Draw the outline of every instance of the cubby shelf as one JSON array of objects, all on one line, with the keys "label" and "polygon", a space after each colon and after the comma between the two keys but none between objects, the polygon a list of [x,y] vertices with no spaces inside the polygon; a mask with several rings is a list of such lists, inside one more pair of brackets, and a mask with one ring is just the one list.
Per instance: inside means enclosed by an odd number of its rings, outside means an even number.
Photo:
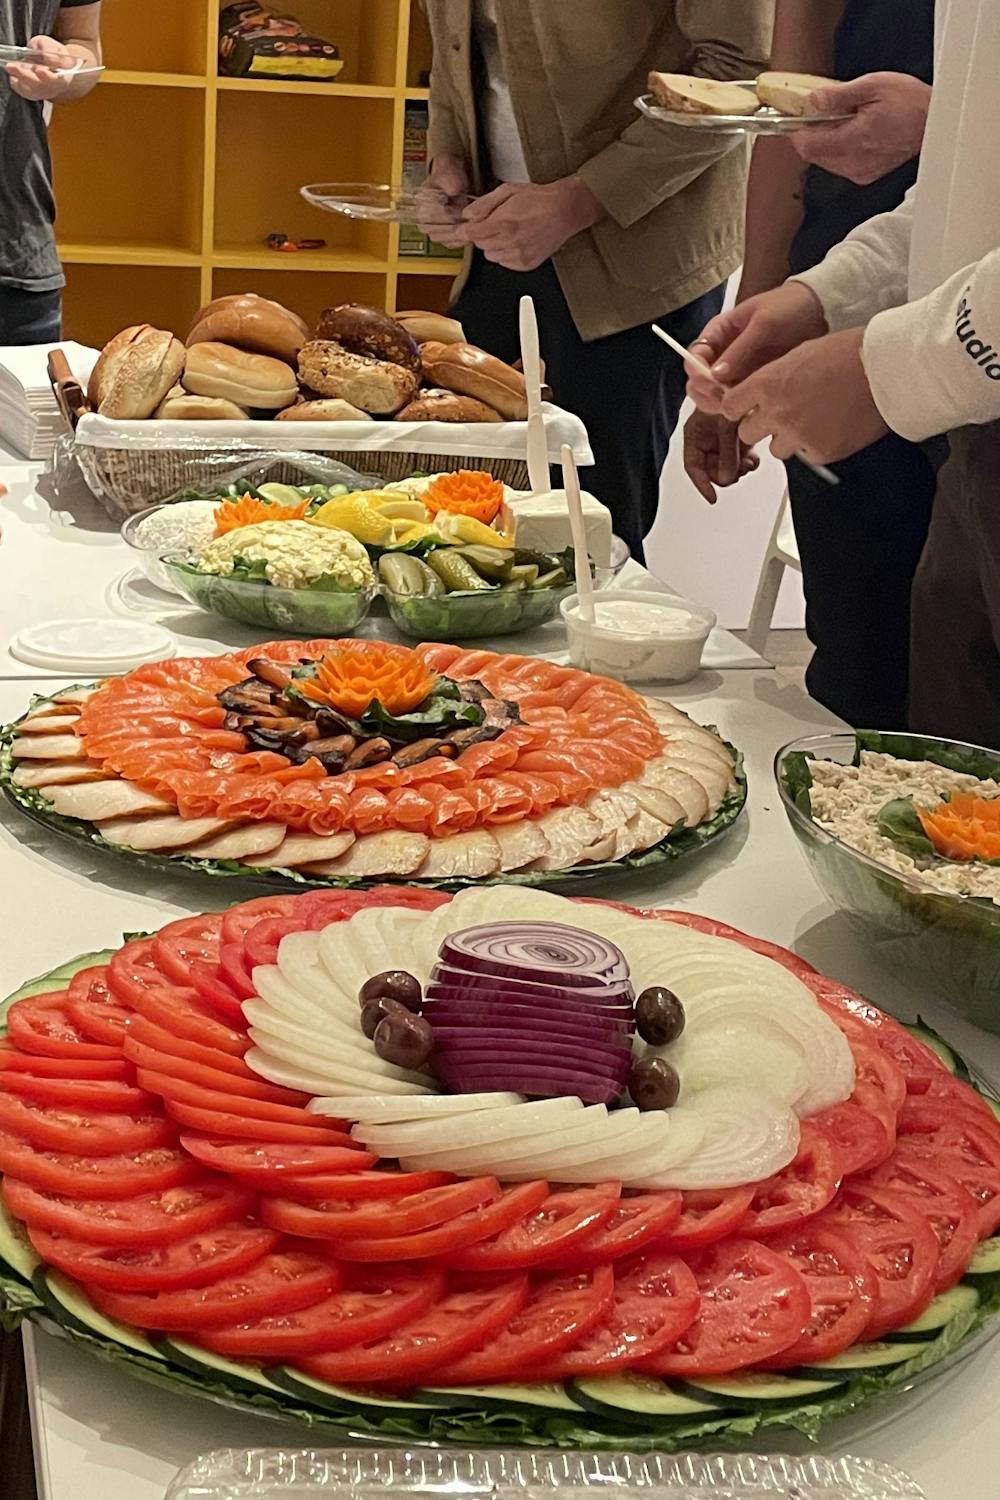
[{"label": "cubby shelf", "polygon": [[[282,300],[309,319],[333,302],[358,299],[394,308],[421,305],[443,309],[460,262],[443,258],[400,256],[397,227],[342,219],[316,210],[299,198],[298,186],[308,181],[400,181],[407,106],[426,99],[431,47],[419,0],[287,0],[289,8],[309,29],[336,42],[344,59],[343,73],[332,83],[218,77],[217,68],[218,16],[227,0],[159,0],[156,27],[135,0],[104,0],[105,71],[99,88],[79,105],[56,111],[52,126],[61,255],[66,269],[65,323],[67,335],[97,345],[130,323],[151,321],[183,331],[198,306],[214,296],[247,289]],[[327,240],[324,250],[283,254],[269,250],[263,241],[273,232]]]}]

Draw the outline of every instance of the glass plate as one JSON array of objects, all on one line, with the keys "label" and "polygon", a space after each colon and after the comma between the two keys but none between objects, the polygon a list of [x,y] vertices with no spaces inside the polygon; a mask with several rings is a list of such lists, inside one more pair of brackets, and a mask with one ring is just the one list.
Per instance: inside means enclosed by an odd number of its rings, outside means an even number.
[{"label": "glass plate", "polygon": [[[645,94],[636,99],[635,104],[641,113],[658,122],[711,134],[742,135],[750,137],[789,134],[813,127],[841,123],[853,118],[851,114],[841,114],[803,117],[786,115],[765,105],[752,115],[710,115],[671,110],[657,103],[652,94]],[[740,85],[752,91],[752,84],[744,83]]]},{"label": "glass plate", "polygon": [[450,198],[428,186],[415,192],[385,184],[335,182],[307,185],[300,189],[301,195],[315,207],[350,218],[382,222],[417,223],[427,234],[449,229],[461,220],[463,211],[474,199],[467,195]]},{"label": "glass plate", "polygon": [[782,1500],[923,1500],[923,1492],[900,1471],[863,1459],[792,1458],[742,1455],[676,1457],[545,1453],[482,1452],[469,1454],[256,1449],[222,1450],[201,1457],[175,1478],[165,1500],[306,1500],[343,1491],[374,1499],[387,1495],[451,1496],[457,1494],[496,1500],[557,1492],[561,1500],[583,1496],[607,1485],[621,1495],[653,1489],[667,1500],[749,1500],[763,1495]]},{"label": "glass plate", "polygon": [[104,71],[103,65],[85,66],[82,59],[77,60],[72,66],[67,68],[55,66],[47,60],[47,55],[43,49],[1,44],[0,49],[0,67],[12,63],[48,67],[52,71],[65,74],[70,77],[95,75]]}]

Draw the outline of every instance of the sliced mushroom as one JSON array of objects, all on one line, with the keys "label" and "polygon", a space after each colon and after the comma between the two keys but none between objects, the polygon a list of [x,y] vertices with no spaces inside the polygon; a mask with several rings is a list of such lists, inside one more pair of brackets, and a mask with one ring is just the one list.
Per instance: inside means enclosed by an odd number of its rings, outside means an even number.
[{"label": "sliced mushroom", "polygon": [[457,741],[453,738],[449,739],[435,738],[425,738],[416,741],[395,752],[392,758],[395,764],[403,768],[416,765],[435,756],[451,757],[455,755]]}]

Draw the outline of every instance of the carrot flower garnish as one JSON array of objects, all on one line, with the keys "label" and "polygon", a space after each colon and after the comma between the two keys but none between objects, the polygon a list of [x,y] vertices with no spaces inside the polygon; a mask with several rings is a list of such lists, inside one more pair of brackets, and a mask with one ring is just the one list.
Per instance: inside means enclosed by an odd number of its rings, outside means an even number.
[{"label": "carrot flower garnish", "polygon": [[310,502],[307,498],[297,505],[287,505],[279,503],[268,503],[255,498],[248,493],[237,500],[227,500],[215,509],[216,534],[220,536],[239,528],[264,522],[274,522],[304,519]]},{"label": "carrot flower garnish", "polygon": [[1000,797],[984,798],[968,793],[954,792],[948,800],[930,809],[916,809],[922,828],[938,853],[950,860],[977,860],[986,861],[1000,859]]},{"label": "carrot flower garnish", "polygon": [[486,472],[460,470],[456,472],[441,475],[431,484],[421,497],[428,510],[435,515],[440,511],[471,516],[486,525],[491,524],[500,512],[504,498],[504,485]]},{"label": "carrot flower garnish", "polygon": [[417,652],[405,647],[381,642],[356,641],[319,659],[314,677],[298,679],[296,689],[311,701],[331,707],[351,718],[360,719],[376,699],[389,714],[396,717],[412,712],[432,693],[437,677]]}]

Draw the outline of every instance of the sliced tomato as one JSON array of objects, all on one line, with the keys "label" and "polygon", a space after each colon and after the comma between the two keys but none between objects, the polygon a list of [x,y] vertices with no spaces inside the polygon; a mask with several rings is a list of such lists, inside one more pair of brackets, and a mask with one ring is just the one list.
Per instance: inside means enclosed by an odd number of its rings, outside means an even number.
[{"label": "sliced tomato", "polygon": [[393,1235],[408,1235],[451,1220],[461,1214],[500,1197],[500,1185],[494,1177],[479,1177],[407,1196],[385,1200],[335,1200],[303,1205],[285,1198],[269,1198],[262,1201],[261,1214],[265,1222],[288,1234],[332,1242],[335,1252],[344,1241]]},{"label": "sliced tomato", "polygon": [[[252,1141],[262,1145],[283,1142],[289,1144],[327,1146],[332,1138],[336,1141],[340,1133],[329,1129],[319,1123],[303,1124],[248,1117],[245,1113],[192,1106],[172,1097],[165,1101],[165,1108],[172,1119],[189,1130],[212,1139],[232,1139],[238,1141]],[[373,1153],[355,1152],[352,1156],[352,1166],[361,1169],[374,1165],[378,1158]],[[319,1122],[320,1116],[306,1116],[306,1120]]]},{"label": "sliced tomato", "polygon": [[219,953],[219,938],[222,922],[221,915],[207,914],[182,919],[168,924],[153,937],[152,955],[161,972],[170,980],[182,986],[192,985],[190,963],[195,960],[217,964]]},{"label": "sliced tomato", "polygon": [[343,1278],[340,1268],[327,1258],[296,1249],[276,1249],[243,1272],[225,1277],[201,1289],[165,1291],[155,1293],[117,1292],[92,1287],[89,1295],[96,1306],[110,1317],[139,1328],[164,1332],[191,1332],[228,1325],[237,1316],[242,1324],[266,1316],[278,1320],[322,1302],[337,1290]]},{"label": "sliced tomato", "polygon": [[892,1060],[904,1075],[908,1095],[918,1095],[925,1093],[936,1075],[943,1074],[950,1076],[943,1062],[933,1051],[889,1017],[883,1015],[880,1025],[874,1030],[873,1039],[881,1052]]},{"label": "sliced tomato", "polygon": [[615,1262],[659,1241],[676,1226],[681,1214],[682,1200],[680,1192],[663,1192],[627,1196],[617,1202],[608,1218],[585,1238],[568,1250],[555,1253],[544,1262],[546,1267],[575,1270],[585,1270],[597,1265]]},{"label": "sliced tomato", "polygon": [[252,978],[254,968],[260,966],[273,966],[277,961],[278,951],[281,941],[287,934],[306,930],[306,919],[300,911],[290,916],[264,918],[253,926],[245,935],[243,948],[245,969]]},{"label": "sliced tomato", "polygon": [[847,1232],[814,1220],[768,1240],[768,1248],[787,1259],[803,1277],[809,1293],[811,1309],[808,1321],[799,1338],[780,1354],[766,1363],[769,1369],[780,1370],[802,1365],[815,1365],[847,1349],[862,1338],[871,1319],[878,1294],[878,1282],[869,1261]]},{"label": "sliced tomato", "polygon": [[83,1033],[88,1040],[112,1046],[120,1046],[125,1024],[130,1014],[129,1009],[121,1005],[111,992],[107,983],[108,967],[104,965],[79,971],[71,980],[67,992],[67,1012],[70,1019]]},{"label": "sliced tomato", "polygon": [[604,1266],[576,1275],[560,1272],[541,1275],[534,1283],[529,1301],[502,1329],[462,1358],[452,1357],[433,1368],[433,1383],[460,1385],[536,1379],[535,1370],[562,1357],[570,1349],[579,1346],[614,1313],[615,1279],[611,1266]]},{"label": "sliced tomato", "polygon": [[895,1145],[895,1134],[890,1132],[884,1119],[852,1099],[811,1117],[811,1123],[821,1129],[833,1144],[839,1178],[869,1171],[881,1165],[891,1156]]},{"label": "sliced tomato", "polygon": [[122,1005],[134,1009],[146,990],[164,987],[165,978],[156,961],[153,938],[143,938],[130,941],[115,953],[109,962],[106,979],[111,994]]},{"label": "sliced tomato", "polygon": [[887,1332],[904,1326],[924,1312],[933,1296],[939,1258],[939,1244],[935,1234],[908,1197],[885,1188],[865,1187],[853,1180],[844,1185],[836,1204],[824,1212],[820,1221],[846,1233],[867,1258],[878,1280],[878,1295],[865,1332],[865,1340],[876,1340]]},{"label": "sliced tomato", "polygon": [[233,1185],[203,1176],[202,1180],[148,1194],[136,1194],[127,1199],[77,1201],[33,1188],[6,1174],[2,1181],[3,1196],[13,1214],[27,1224],[95,1244],[143,1247],[169,1244],[219,1227],[236,1219],[250,1207],[252,1195]]},{"label": "sliced tomato", "polygon": [[71,1078],[41,1075],[25,1071],[11,1070],[4,1075],[4,1088],[9,1094],[53,1106],[78,1106],[103,1112],[132,1111],[155,1107],[156,1098],[142,1088],[123,1081],[87,1078]]},{"label": "sliced tomato", "polygon": [[377,1169],[373,1171],[320,1172],[313,1175],[285,1174],[265,1185],[298,1203],[311,1203],[319,1200],[336,1198],[348,1201],[375,1201],[399,1198],[449,1184],[455,1180],[451,1174],[434,1171],[408,1173]]},{"label": "sliced tomato", "polygon": [[242,943],[223,943],[220,951],[219,964],[219,979],[235,994],[240,1005],[243,1000],[255,997],[257,992],[249,971],[246,966]]},{"label": "sliced tomato", "polygon": [[674,1345],[640,1364],[643,1371],[663,1376],[693,1377],[725,1374],[775,1358],[799,1338],[811,1315],[810,1295],[803,1277],[790,1261],[764,1244],[736,1236],[692,1255],[690,1262],[701,1298],[698,1317]]},{"label": "sliced tomato", "polygon": [[943,1115],[939,1105],[909,1099],[901,1112],[896,1155],[902,1161],[915,1157],[931,1159],[970,1193],[977,1205],[978,1234],[981,1240],[992,1236],[1000,1226],[1000,1142],[994,1129],[985,1127],[979,1119],[956,1111]]},{"label": "sliced tomato", "polygon": [[150,1291],[204,1287],[226,1276],[243,1272],[274,1248],[280,1237],[272,1231],[259,1227],[242,1224],[224,1227],[171,1244],[142,1249],[119,1246],[97,1245],[29,1226],[28,1235],[40,1259],[87,1286],[91,1285],[117,1291]]},{"label": "sliced tomato", "polygon": [[628,1367],[673,1345],[696,1319],[701,1299],[694,1275],[682,1258],[654,1249],[614,1266],[614,1303],[609,1313],[586,1335],[559,1356],[547,1360],[530,1372],[531,1381],[559,1381]]},{"label": "sliced tomato", "polygon": [[307,930],[317,931],[342,920],[347,920],[364,907],[366,896],[372,893],[349,890],[330,889],[306,893],[299,899],[298,912],[306,923]]},{"label": "sliced tomato", "polygon": [[127,1062],[122,1059],[77,1059],[69,1057],[49,1057],[38,1054],[24,1053],[0,1043],[0,1074],[8,1072],[25,1072],[40,1077],[83,1080],[113,1080],[126,1083],[135,1076]]},{"label": "sliced tomato", "polygon": [[[350,1176],[384,1175],[394,1180],[397,1174],[354,1173],[358,1161],[357,1146],[349,1137],[329,1130],[322,1145],[301,1145],[273,1142],[253,1144],[230,1140],[212,1140],[191,1134],[181,1136],[181,1144],[194,1158],[206,1166],[254,1187],[281,1192],[287,1175],[313,1171],[322,1174],[318,1180],[340,1182]],[[405,1174],[398,1174],[399,1181],[405,1182]],[[341,1176],[340,1167],[346,1168]]]},{"label": "sliced tomato", "polygon": [[898,1116],[907,1098],[905,1075],[892,1059],[873,1045],[851,1042],[855,1064],[855,1088],[852,1100],[877,1115],[894,1135]]},{"label": "sliced tomato", "polygon": [[445,1273],[435,1266],[364,1268],[362,1275],[352,1274],[352,1285],[300,1311],[276,1316],[268,1315],[206,1330],[197,1335],[198,1342],[224,1356],[257,1359],[272,1363],[374,1343],[423,1314],[444,1296]]},{"label": "sliced tomato", "polygon": [[876,1187],[886,1187],[907,1197],[936,1234],[939,1245],[939,1260],[934,1289],[939,1293],[953,1286],[965,1275],[978,1243],[978,1205],[969,1192],[943,1167],[914,1156],[903,1159],[897,1156],[862,1180]]},{"label": "sliced tomato", "polygon": [[933,1076],[925,1092],[918,1096],[912,1096],[914,1103],[926,1104],[935,1103],[944,1115],[956,1110],[972,1117],[984,1128],[1000,1137],[1000,1125],[987,1100],[972,1087],[948,1073]]},{"label": "sliced tomato", "polygon": [[548,1183],[535,1181],[509,1188],[491,1203],[463,1214],[446,1223],[413,1234],[346,1241],[337,1251],[342,1259],[353,1261],[408,1261],[447,1255],[474,1243],[494,1237],[537,1210],[549,1196]]},{"label": "sliced tomato", "polygon": [[137,1194],[158,1192],[190,1181],[202,1174],[200,1167],[181,1148],[169,1146],[108,1156],[86,1157],[71,1153],[41,1150],[5,1132],[0,1132],[0,1172],[8,1173],[39,1190],[78,1198],[119,1199]]},{"label": "sliced tomato", "polygon": [[0,1128],[40,1148],[86,1156],[104,1156],[146,1150],[174,1144],[177,1138],[176,1126],[153,1110],[133,1116],[125,1112],[106,1114],[100,1112],[47,1107],[35,1102],[0,1093]]},{"label": "sliced tomato", "polygon": [[204,1046],[185,1037],[177,1035],[150,1021],[143,1015],[134,1013],[130,1018],[127,1030],[129,1037],[160,1053],[202,1064],[215,1070],[229,1073],[238,1079],[252,1079],[258,1077],[249,1068],[242,1057],[217,1048]]},{"label": "sliced tomato", "polygon": [[252,1099],[300,1108],[309,1102],[310,1096],[268,1083],[247,1069],[246,1077],[229,1070],[217,1069],[202,1062],[178,1056],[170,1052],[162,1052],[143,1043],[133,1033],[126,1037],[123,1046],[125,1057],[139,1068],[241,1099]]},{"label": "sliced tomato", "polygon": [[471,1350],[493,1343],[525,1304],[530,1293],[527,1275],[515,1275],[493,1280],[483,1287],[449,1287],[442,1298],[425,1312],[379,1342],[358,1345],[303,1361],[306,1370],[321,1380],[333,1382],[348,1381],[365,1384],[407,1385],[439,1367],[461,1358]]},{"label": "sliced tomato", "polygon": [[30,996],[14,1003],[6,1013],[5,1020],[10,1041],[20,1050],[27,1053],[53,1057],[77,1057],[96,1060],[117,1058],[120,1054],[111,1046],[89,1040],[68,1014],[66,991]]},{"label": "sliced tomato", "polygon": [[270,918],[296,915],[304,898],[291,895],[276,895],[258,898],[232,907],[222,914],[220,937],[223,944],[238,944],[241,949],[246,934],[260,921]]},{"label": "sliced tomato", "polygon": [[137,1070],[137,1078],[141,1087],[168,1101],[175,1101],[198,1108],[227,1111],[236,1110],[248,1120],[268,1120],[281,1123],[313,1126],[319,1117],[308,1114],[302,1106],[277,1103],[264,1099],[241,1094],[237,1096],[232,1089],[217,1089],[213,1087],[204,1087],[175,1076],[140,1066]]},{"label": "sliced tomato", "polygon": [[755,1189],[752,1185],[739,1188],[682,1192],[682,1212],[675,1225],[662,1239],[660,1247],[676,1253],[699,1249],[723,1239],[732,1234],[741,1223],[754,1197]]},{"label": "sliced tomato", "polygon": [[751,1203],[740,1225],[740,1235],[765,1236],[794,1227],[817,1214],[833,1200],[840,1184],[839,1160],[830,1137],[811,1121],[802,1121],[799,1149],[793,1162],[779,1173],[756,1187]]},{"label": "sliced tomato", "polygon": [[210,1008],[238,1026],[245,1025],[240,997],[221,974],[221,954],[215,963],[194,959],[190,963],[190,982],[199,996]]},{"label": "sliced tomato", "polygon": [[224,1023],[212,1009],[191,990],[172,990],[161,986],[147,989],[136,1008],[139,1014],[154,1024],[207,1048],[218,1049],[240,1058],[251,1045],[245,1032]]},{"label": "sliced tomato", "polygon": [[589,1240],[590,1236],[608,1222],[617,1204],[621,1189],[619,1183],[604,1183],[596,1187],[554,1192],[535,1209],[491,1239],[478,1241],[469,1247],[447,1255],[446,1263],[453,1268],[482,1271],[520,1269],[545,1265],[553,1255],[569,1256],[576,1245]]}]

